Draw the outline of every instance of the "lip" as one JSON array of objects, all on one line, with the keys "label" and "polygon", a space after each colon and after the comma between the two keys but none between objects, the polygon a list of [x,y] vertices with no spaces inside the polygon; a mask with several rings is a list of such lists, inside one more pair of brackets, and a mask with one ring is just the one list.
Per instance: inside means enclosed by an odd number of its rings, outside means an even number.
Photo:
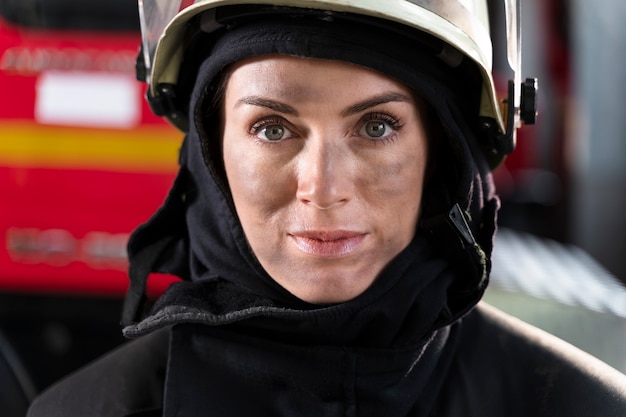
[{"label": "lip", "polygon": [[310,231],[293,233],[289,235],[300,250],[308,255],[320,258],[336,258],[346,256],[356,251],[366,237],[366,233],[351,231],[335,230],[333,231]]}]

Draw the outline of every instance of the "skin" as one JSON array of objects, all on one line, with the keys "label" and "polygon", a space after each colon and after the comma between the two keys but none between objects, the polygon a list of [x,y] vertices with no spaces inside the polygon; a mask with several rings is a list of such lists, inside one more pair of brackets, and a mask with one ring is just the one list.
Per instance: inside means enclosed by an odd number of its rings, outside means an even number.
[{"label": "skin", "polygon": [[271,56],[242,61],[235,66],[227,82],[223,106],[223,154],[225,170],[237,213],[254,254],[271,277],[294,295],[307,302],[321,304],[347,301],[364,292],[376,279],[388,263],[409,244],[414,236],[419,213],[428,151],[426,133],[416,98],[408,87],[379,73],[344,62],[282,56]]}]

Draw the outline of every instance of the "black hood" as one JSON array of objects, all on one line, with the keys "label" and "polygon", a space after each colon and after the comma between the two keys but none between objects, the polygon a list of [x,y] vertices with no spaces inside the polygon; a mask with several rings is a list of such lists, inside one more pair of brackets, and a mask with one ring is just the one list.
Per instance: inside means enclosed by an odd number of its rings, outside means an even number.
[{"label": "black hood", "polygon": [[[472,308],[481,297],[487,282],[498,201],[495,195],[489,167],[475,138],[471,116],[478,99],[461,87],[472,75],[461,77],[463,63],[452,66],[435,56],[436,50],[430,43],[378,28],[374,37],[371,27],[355,22],[336,22],[307,18],[260,21],[250,21],[227,28],[219,40],[202,45],[209,57],[197,67],[189,113],[191,124],[181,150],[180,171],[166,202],[152,218],[133,233],[129,246],[131,288],[127,297],[124,315],[127,336],[143,334],[155,328],[186,321],[217,325],[270,316],[276,321],[263,321],[263,326],[273,327],[282,320],[303,328],[302,336],[342,334],[338,343],[353,343],[360,335],[380,331],[394,334],[378,340],[396,343],[406,331],[415,337],[452,322]],[[219,138],[205,127],[215,91],[217,75],[230,64],[246,57],[280,54],[347,61],[373,69],[404,82],[424,98],[436,116],[436,150],[433,154],[434,170],[424,190],[421,222],[414,241],[389,266],[371,288],[354,300],[334,306],[318,306],[303,302],[282,288],[263,270],[249,247],[233,207],[220,167]],[[145,292],[145,284],[150,272],[163,272],[180,276],[184,282],[172,286],[158,302],[149,317],[138,323]],[[314,328],[301,323],[314,317]]]}]

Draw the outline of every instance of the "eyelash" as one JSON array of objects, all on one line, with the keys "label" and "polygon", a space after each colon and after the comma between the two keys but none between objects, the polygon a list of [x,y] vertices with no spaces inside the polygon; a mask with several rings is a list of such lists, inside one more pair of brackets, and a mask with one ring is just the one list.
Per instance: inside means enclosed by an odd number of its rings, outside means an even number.
[{"label": "eyelash", "polygon": [[401,130],[404,125],[400,123],[400,121],[395,117],[387,113],[379,112],[375,112],[373,113],[369,113],[361,119],[361,124],[363,124],[372,121],[381,121],[388,124],[392,129],[392,130],[397,131]]},{"label": "eyelash", "polygon": [[287,127],[287,124],[285,120],[281,118],[275,118],[271,117],[269,118],[265,118],[260,120],[256,122],[251,126],[249,130],[249,134],[256,135],[268,126],[279,125],[277,126]]},{"label": "eyelash", "polygon": [[388,123],[394,130],[398,130],[402,128],[402,126],[397,118],[387,113],[381,112],[372,112],[374,113],[369,113],[364,116],[361,120],[364,122],[375,121],[379,120]]}]

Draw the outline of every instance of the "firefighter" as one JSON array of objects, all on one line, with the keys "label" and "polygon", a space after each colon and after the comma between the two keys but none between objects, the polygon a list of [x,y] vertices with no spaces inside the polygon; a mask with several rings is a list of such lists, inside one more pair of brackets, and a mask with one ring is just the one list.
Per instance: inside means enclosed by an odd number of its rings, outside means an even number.
[{"label": "firefighter", "polygon": [[[207,0],[188,2],[140,0],[144,43],[138,72],[148,82],[151,107],[185,133],[178,176],[163,207],[133,233],[129,246],[131,284],[123,311],[124,333],[132,341],[53,386],[36,400],[28,416],[438,416],[519,416],[626,415],[626,378],[603,363],[546,334],[479,303],[488,282],[498,205],[490,172],[514,149],[516,128],[534,121],[536,81],[519,79],[517,4],[508,1],[498,5],[508,13],[513,80],[503,104],[494,89],[487,1]],[[151,272],[164,272],[181,277],[146,311],[145,286]]]}]

